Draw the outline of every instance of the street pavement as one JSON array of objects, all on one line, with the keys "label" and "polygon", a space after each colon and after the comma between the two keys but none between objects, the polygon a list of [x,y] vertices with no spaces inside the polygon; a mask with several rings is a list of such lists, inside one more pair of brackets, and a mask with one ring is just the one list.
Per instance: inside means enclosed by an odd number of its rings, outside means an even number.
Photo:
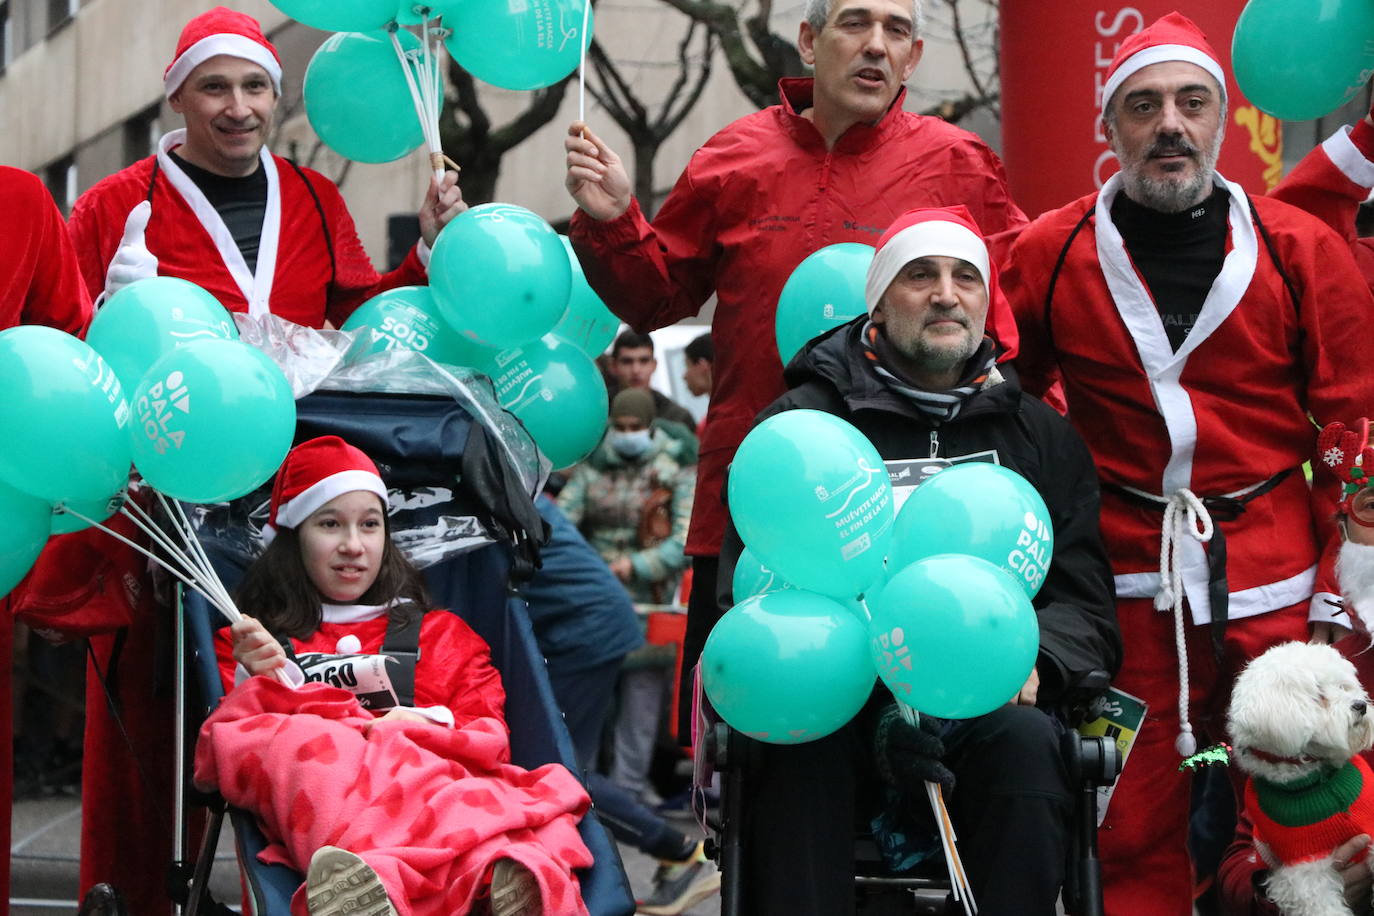
[{"label": "street pavement", "polygon": [[[71,796],[16,801],[13,809],[11,859],[12,877],[11,916],[70,916],[76,912],[80,818],[79,799]],[[211,883],[217,899],[236,907],[238,898],[237,871],[226,827]],[[620,851],[633,889],[640,895],[647,894],[657,861],[623,844]],[[718,894],[687,911],[685,916],[720,916]],[[684,823],[683,830],[695,829]]]}]

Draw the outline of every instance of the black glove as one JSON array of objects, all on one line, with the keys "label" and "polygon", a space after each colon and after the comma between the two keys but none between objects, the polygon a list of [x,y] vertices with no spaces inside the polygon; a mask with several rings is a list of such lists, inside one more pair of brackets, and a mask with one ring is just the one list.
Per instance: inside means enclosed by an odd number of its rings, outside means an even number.
[{"label": "black glove", "polygon": [[880,714],[874,736],[874,749],[879,776],[889,785],[905,792],[915,792],[926,781],[938,783],[947,799],[954,788],[955,776],[941,761],[945,748],[940,738],[933,730],[933,721],[918,717],[921,727],[907,723],[897,705],[893,704],[885,708]]}]

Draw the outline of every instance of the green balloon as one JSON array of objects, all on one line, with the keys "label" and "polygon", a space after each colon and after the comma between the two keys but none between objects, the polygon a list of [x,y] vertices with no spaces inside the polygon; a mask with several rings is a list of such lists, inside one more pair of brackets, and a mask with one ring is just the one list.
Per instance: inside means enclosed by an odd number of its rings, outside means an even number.
[{"label": "green balloon", "polygon": [[175,499],[204,503],[230,500],[251,492],[273,475],[288,452],[294,434],[296,415],[291,386],[277,365],[261,351],[237,341],[206,340],[192,343],[166,354],[151,369],[132,398],[133,430],[131,436],[135,466],[151,486]]},{"label": "green balloon", "polygon": [[1052,519],[1042,497],[1026,479],[1006,468],[984,462],[968,462],[943,470],[923,482],[914,490],[897,515],[890,554],[891,567],[897,571],[927,556],[948,553],[976,556],[1000,568],[1014,578],[1030,598],[1034,597],[1044,583],[1052,559],[1054,536]]},{"label": "green balloon", "polygon": [[85,339],[112,367],[126,390],[135,389],[151,365],[170,349],[193,340],[208,339],[238,340],[239,336],[233,317],[214,297],[197,285],[172,277],[152,277],[129,284],[110,297],[96,314]]},{"label": "green balloon", "polygon": [[6,440],[0,450],[0,478],[15,488],[50,504],[66,499],[101,500],[128,482],[130,451],[127,434],[129,412],[119,380],[110,366],[87,344],[70,335],[48,327],[25,325],[0,331],[0,428]]},{"label": "green balloon", "polygon": [[736,604],[750,597],[791,588],[793,587],[770,569],[762,564],[748,547],[745,546],[737,560],[732,580],[732,595]]},{"label": "green balloon", "polygon": [[781,291],[775,317],[775,331],[779,354],[784,366],[811,339],[866,312],[865,295],[866,274],[875,254],[873,247],[860,243],[839,243],[822,248],[808,256],[795,268]]},{"label": "green balloon", "polygon": [[702,651],[701,668],[704,688],[715,710],[734,728],[759,741],[778,744],[797,744],[821,738],[845,725],[862,708],[874,687],[875,673],[869,655],[866,627],[849,611],[833,600],[802,590],[785,590],[751,597],[735,605],[715,624]]},{"label": "green balloon", "polygon": [[274,6],[290,17],[309,26],[326,31],[364,31],[382,28],[395,18],[396,10],[395,0],[271,0]]},{"label": "green balloon", "polygon": [[[424,134],[401,66],[388,33],[380,31],[344,32],[332,36],[316,51],[307,68],[303,88],[307,116],[315,132],[333,151],[346,158],[367,163],[389,162],[404,157],[424,143]],[[404,50],[419,49],[419,39],[402,29],[396,33]]]},{"label": "green balloon", "polygon": [[38,557],[50,534],[51,508],[44,501],[28,495],[4,483],[0,483],[0,517],[5,521],[0,527],[0,597],[7,595],[26,575]]},{"label": "green balloon", "polygon": [[1237,21],[1232,43],[1232,59],[1236,81],[1247,98],[1262,110],[1282,120],[1308,120],[1322,116],[1350,100],[1365,86],[1374,67],[1374,5],[1367,0],[1249,0]]},{"label": "green balloon", "polygon": [[65,534],[90,528],[91,523],[67,510],[70,509],[98,523],[102,523],[117,513],[127,499],[127,488],[121,488],[118,492],[105,499],[90,501],[66,501],[52,507],[51,526],[52,535]]},{"label": "green balloon", "polygon": [[620,326],[620,321],[608,308],[588,283],[580,263],[568,237],[559,235],[568,254],[571,271],[571,290],[567,308],[552,333],[573,344],[593,358],[601,355],[612,342]]},{"label": "green balloon", "polygon": [[744,438],[731,465],[728,482],[728,505],[742,541],[765,565],[796,586],[843,600],[855,597],[882,575],[895,513],[892,488],[885,466],[874,446],[855,427],[830,414],[814,410],[789,410],[764,420]]},{"label": "green balloon", "polygon": [[1027,595],[1006,572],[976,557],[944,553],[914,563],[894,575],[871,606],[873,618],[869,628],[872,658],[880,677],[896,697],[926,714],[948,718],[968,718],[984,714],[1008,702],[1029,677],[1039,651],[1038,619]]},{"label": "green balloon", "polygon": [[347,356],[351,362],[367,355],[393,349],[408,349],[423,353],[437,363],[473,368],[485,366],[495,357],[495,351],[480,346],[462,337],[442,317],[427,286],[407,286],[386,291],[366,301],[347,319],[341,330],[359,332]]},{"label": "green balloon", "polygon": [[588,16],[586,34],[581,34],[587,0],[463,0],[445,14],[444,23],[454,32],[445,42],[452,57],[474,76],[493,85],[512,90],[534,90],[552,85],[578,69],[582,49],[590,45],[594,16]]},{"label": "green balloon", "polygon": [[500,403],[519,418],[555,469],[569,467],[582,459],[596,447],[606,429],[609,404],[603,377],[592,359],[571,344],[550,335],[543,339],[497,353],[487,371],[491,377]]},{"label": "green balloon", "polygon": [[545,220],[527,209],[509,204],[493,203],[474,207],[458,215],[442,230],[434,246],[428,270],[432,293],[444,317],[454,329],[475,343],[494,348],[513,347],[537,340],[554,328],[568,307],[572,275],[569,259],[557,233]]}]

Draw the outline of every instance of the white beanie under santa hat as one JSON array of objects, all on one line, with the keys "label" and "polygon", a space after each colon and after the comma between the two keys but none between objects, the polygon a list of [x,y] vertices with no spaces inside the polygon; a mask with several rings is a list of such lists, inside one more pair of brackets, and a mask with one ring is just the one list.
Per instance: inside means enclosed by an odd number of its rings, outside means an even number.
[{"label": "white beanie under santa hat", "polygon": [[262,531],[264,542],[270,544],[279,528],[294,528],[331,500],[348,492],[363,491],[376,494],[386,506],[387,490],[374,463],[365,453],[336,436],[324,436],[302,442],[289,452],[277,474],[271,498],[268,523]]},{"label": "white beanie under santa hat", "polygon": [[1218,56],[1199,27],[1191,19],[1174,10],[1123,41],[1113,59],[1108,71],[1101,97],[1103,111],[1107,109],[1114,94],[1129,77],[1143,68],[1159,63],[1180,61],[1193,64],[1203,69],[1217,81],[1224,100],[1226,92],[1226,80]]},{"label": "white beanie under santa hat", "polygon": [[976,266],[984,281],[990,301],[984,331],[1003,348],[999,361],[1010,359],[1016,353],[1019,339],[1013,314],[999,287],[996,265],[991,259],[982,233],[970,212],[963,204],[944,208],[920,208],[909,211],[897,219],[879,240],[876,252],[868,270],[865,287],[866,306],[871,316],[887,289],[906,264],[921,257],[942,256],[960,259]]},{"label": "white beanie under santa hat", "polygon": [[167,97],[172,96],[196,67],[215,56],[224,55],[240,58],[261,66],[268,74],[277,93],[281,93],[282,68],[277,51],[264,34],[257,20],[246,14],[219,6],[190,20],[184,28],[178,41],[174,58],[164,72],[164,90]]}]

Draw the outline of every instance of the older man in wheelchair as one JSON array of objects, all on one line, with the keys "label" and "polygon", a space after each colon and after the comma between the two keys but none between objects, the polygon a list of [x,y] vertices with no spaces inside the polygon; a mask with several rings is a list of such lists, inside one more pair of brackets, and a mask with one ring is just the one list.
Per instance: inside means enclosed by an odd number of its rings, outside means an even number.
[{"label": "older man in wheelchair", "polygon": [[[735,736],[745,789],[739,802],[738,911],[757,916],[841,916],[855,912],[853,827],[878,815],[890,858],[920,859],[921,834],[935,835],[924,783],[942,786],[980,914],[1053,914],[1064,882],[1078,776],[1060,748],[1065,718],[1055,711],[1080,700],[1083,684],[1103,688],[1122,658],[1111,575],[1098,527],[1099,497],[1094,466],[1084,443],[1060,415],[1021,391],[1014,369],[1004,360],[1015,348],[1015,328],[981,234],[964,207],[906,213],[883,236],[867,278],[868,314],[813,340],[786,367],[787,392],[759,418],[802,407],[830,412],[857,426],[887,461],[929,458],[932,466],[987,459],[1020,473],[1041,493],[1053,519],[1055,551],[1045,584],[1034,601],[1040,629],[1039,654],[1028,681],[1004,706],[974,719],[905,721],[888,689],[880,684],[862,712],[836,734],[801,745],[765,745]],[[721,556],[720,612],[733,603],[729,582],[742,545],[732,528]],[[897,834],[919,838],[915,844],[894,841]]]}]

